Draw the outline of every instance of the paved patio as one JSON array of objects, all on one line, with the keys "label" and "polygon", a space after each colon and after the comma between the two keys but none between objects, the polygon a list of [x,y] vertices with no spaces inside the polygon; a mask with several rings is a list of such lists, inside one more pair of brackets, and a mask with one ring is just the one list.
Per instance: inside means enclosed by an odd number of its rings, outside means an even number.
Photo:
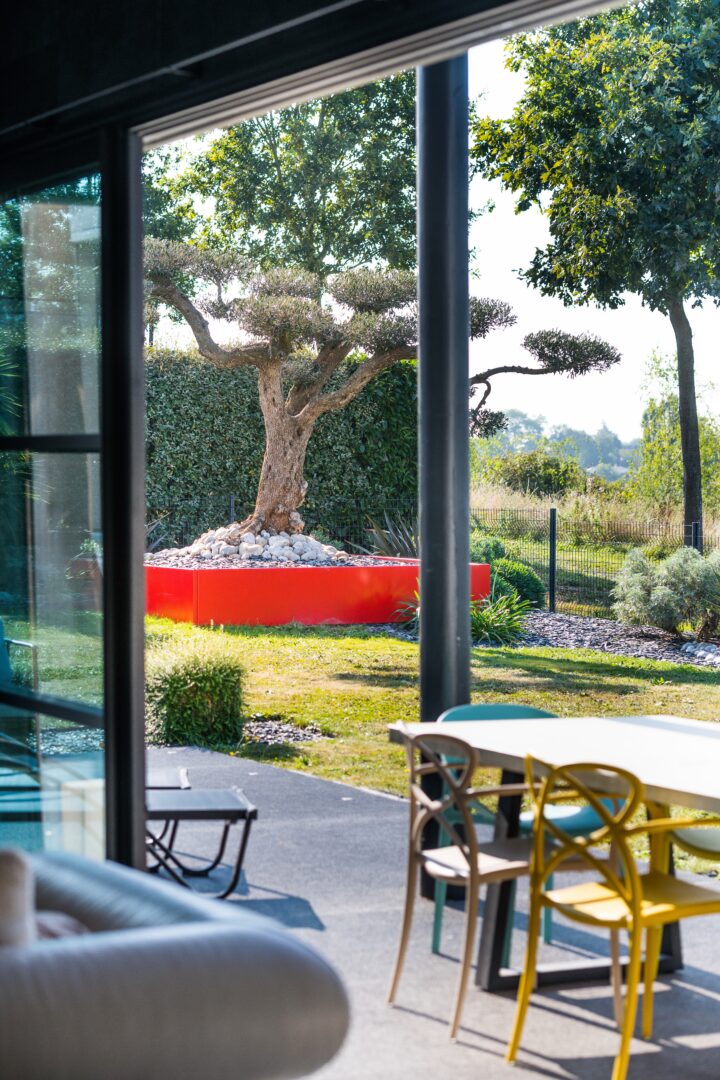
[{"label": "paved patio", "polygon": [[[390,1010],[384,1001],[397,943],[405,871],[406,807],[403,801],[258,763],[196,749],[150,749],[150,765],[187,765],[194,787],[241,787],[259,809],[237,898],[226,902],[244,905],[292,927],[334,963],[346,981],[352,999],[353,1027],[342,1054],[317,1075],[321,1080],[430,1080],[507,1080],[514,1074],[502,1059],[514,1011],[513,995],[490,995],[473,989],[468,995],[461,1038],[455,1045],[448,1042],[447,1021],[454,991],[463,920],[460,910],[448,909],[441,957],[430,953],[431,904],[420,902],[398,1006]],[[635,1041],[629,1080],[685,1080],[720,1077],[720,919],[689,920],[683,927],[685,968],[656,986],[655,1036],[651,1042]],[[523,1076],[610,1080],[618,1036],[612,1023],[610,987],[596,984],[536,993],[527,1024],[523,1048],[514,1072]],[[542,949],[541,958],[558,959],[604,951],[604,940],[560,922],[555,946]],[[191,852],[210,848],[212,825],[183,826],[178,846]],[[513,958],[519,964],[524,948],[524,890],[521,885]]]}]

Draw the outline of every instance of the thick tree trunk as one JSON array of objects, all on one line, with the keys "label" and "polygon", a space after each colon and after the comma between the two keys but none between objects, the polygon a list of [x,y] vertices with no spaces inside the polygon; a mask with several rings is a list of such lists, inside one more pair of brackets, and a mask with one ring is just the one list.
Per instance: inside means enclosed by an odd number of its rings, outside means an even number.
[{"label": "thick tree trunk", "polygon": [[679,408],[683,472],[684,520],[687,543],[691,543],[692,522],[700,522],[700,538],[702,538],[702,475],[694,366],[694,352],[691,327],[681,299],[670,300],[668,312],[676,338]]},{"label": "thick tree trunk", "polygon": [[312,421],[301,423],[294,417],[287,414],[284,398],[280,363],[270,362],[259,369],[259,397],[265,425],[265,450],[254,511],[242,524],[247,531],[258,532],[263,530],[294,533],[303,531],[304,523],[298,511],[303,502],[307,487],[304,472],[307,445],[314,426]]}]

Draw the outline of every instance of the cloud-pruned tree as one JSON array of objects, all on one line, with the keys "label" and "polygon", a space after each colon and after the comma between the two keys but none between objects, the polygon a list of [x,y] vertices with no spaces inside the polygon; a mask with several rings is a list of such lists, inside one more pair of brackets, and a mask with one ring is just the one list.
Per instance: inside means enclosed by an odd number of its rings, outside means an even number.
[{"label": "cloud-pruned tree", "polygon": [[[146,244],[147,299],[168,305],[187,321],[202,357],[221,368],[253,367],[257,373],[259,400],[265,427],[265,448],[255,508],[243,524],[248,531],[300,531],[304,526],[299,512],[307,487],[303,471],[307,446],[317,421],[325,414],[348,405],[373,378],[399,360],[417,356],[416,276],[411,271],[358,269],[335,274],[324,283],[313,273],[294,269],[255,270],[244,255],[149,238]],[[471,386],[483,386],[482,400],[474,411],[475,427],[492,431],[502,419],[485,408],[494,377],[507,372],[583,374],[587,370],[602,370],[619,359],[617,352],[600,340],[548,331],[528,336],[524,343],[535,361],[534,365],[500,364],[472,377]],[[481,339],[516,320],[507,303],[475,298],[471,303],[470,336]],[[237,343],[223,345],[213,336],[209,319],[228,321],[238,333]]]}]

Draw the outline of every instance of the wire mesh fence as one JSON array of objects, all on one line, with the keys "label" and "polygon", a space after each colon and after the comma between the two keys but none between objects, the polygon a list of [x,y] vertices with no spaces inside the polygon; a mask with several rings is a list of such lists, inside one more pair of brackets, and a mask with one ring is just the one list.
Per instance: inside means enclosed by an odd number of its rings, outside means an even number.
[{"label": "wire mesh fence", "polygon": [[[701,534],[697,525],[687,527],[599,516],[590,520],[548,509],[471,509],[471,550],[490,537],[500,540],[507,556],[531,566],[545,585],[549,609],[567,613],[612,617],[613,588],[628,551],[639,547],[653,558],[664,558],[685,544],[700,547],[707,552],[720,547],[720,534]],[[253,509],[240,504],[232,495],[211,495],[163,508],[148,507],[148,549],[186,546],[205,530],[245,518]],[[350,550],[373,550],[372,525],[402,522],[412,530],[417,514],[413,506],[394,505],[368,509],[357,504],[331,514],[303,508],[306,530],[324,540],[341,544]]]},{"label": "wire mesh fence", "polygon": [[551,510],[472,509],[471,526],[474,537],[494,536],[501,540],[508,556],[532,566],[545,585],[550,609],[562,612],[612,618],[613,588],[628,551],[640,547],[651,557],[664,558],[685,544],[701,548],[706,552],[720,547],[720,534],[701,534],[698,523],[684,527],[661,523],[605,518],[583,520]]}]

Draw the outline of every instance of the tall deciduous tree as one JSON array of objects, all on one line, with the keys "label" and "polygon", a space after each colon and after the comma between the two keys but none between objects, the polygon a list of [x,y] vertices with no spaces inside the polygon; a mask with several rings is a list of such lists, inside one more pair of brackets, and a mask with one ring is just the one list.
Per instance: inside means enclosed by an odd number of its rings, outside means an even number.
[{"label": "tall deciduous tree", "polygon": [[515,38],[508,44],[508,67],[526,73],[526,89],[509,120],[481,119],[474,126],[473,158],[479,170],[518,194],[517,211],[540,207],[549,220],[550,242],[537,252],[523,278],[543,292],[561,297],[566,304],[595,303],[612,309],[624,303],[623,293],[637,293],[646,305],[669,316],[676,339],[685,522],[702,521],[702,484],[692,334],[687,309],[707,299],[720,303],[720,186],[717,163],[720,153],[720,8],[715,0],[645,0],[617,11]]},{"label": "tall deciduous tree", "polygon": [[261,269],[282,266],[298,267],[324,279],[342,270],[380,264],[395,269],[409,269],[415,265],[415,72],[406,72],[359,88],[272,112],[227,129],[196,157],[175,184],[175,190],[213,200],[213,213],[200,228],[203,241],[213,246],[243,252]]},{"label": "tall deciduous tree", "polygon": [[[318,419],[330,411],[345,407],[379,374],[398,360],[416,357],[416,280],[411,271],[361,269],[335,274],[323,284],[317,276],[294,269],[273,269],[254,273],[243,255],[197,248],[175,242],[147,239],[146,270],[149,297],[169,305],[187,321],[203,358],[226,370],[248,365],[257,371],[259,398],[265,426],[266,442],[255,509],[243,525],[249,530],[301,530],[304,524],[298,512],[306,492],[304,467],[307,445]],[[619,353],[596,338],[546,331],[524,338],[534,364],[500,364],[474,376],[470,383],[484,390],[474,418],[480,429],[497,426],[499,415],[484,408],[495,376],[507,372],[581,374],[590,370],[602,370],[619,359]],[[483,339],[491,330],[512,324],[516,319],[506,303],[476,298],[471,303],[470,336]],[[230,345],[219,344],[211,333],[208,317],[229,321],[240,333],[240,342]],[[196,296],[194,288],[201,281],[212,287],[210,294]],[[183,284],[192,281],[193,291]]]}]

